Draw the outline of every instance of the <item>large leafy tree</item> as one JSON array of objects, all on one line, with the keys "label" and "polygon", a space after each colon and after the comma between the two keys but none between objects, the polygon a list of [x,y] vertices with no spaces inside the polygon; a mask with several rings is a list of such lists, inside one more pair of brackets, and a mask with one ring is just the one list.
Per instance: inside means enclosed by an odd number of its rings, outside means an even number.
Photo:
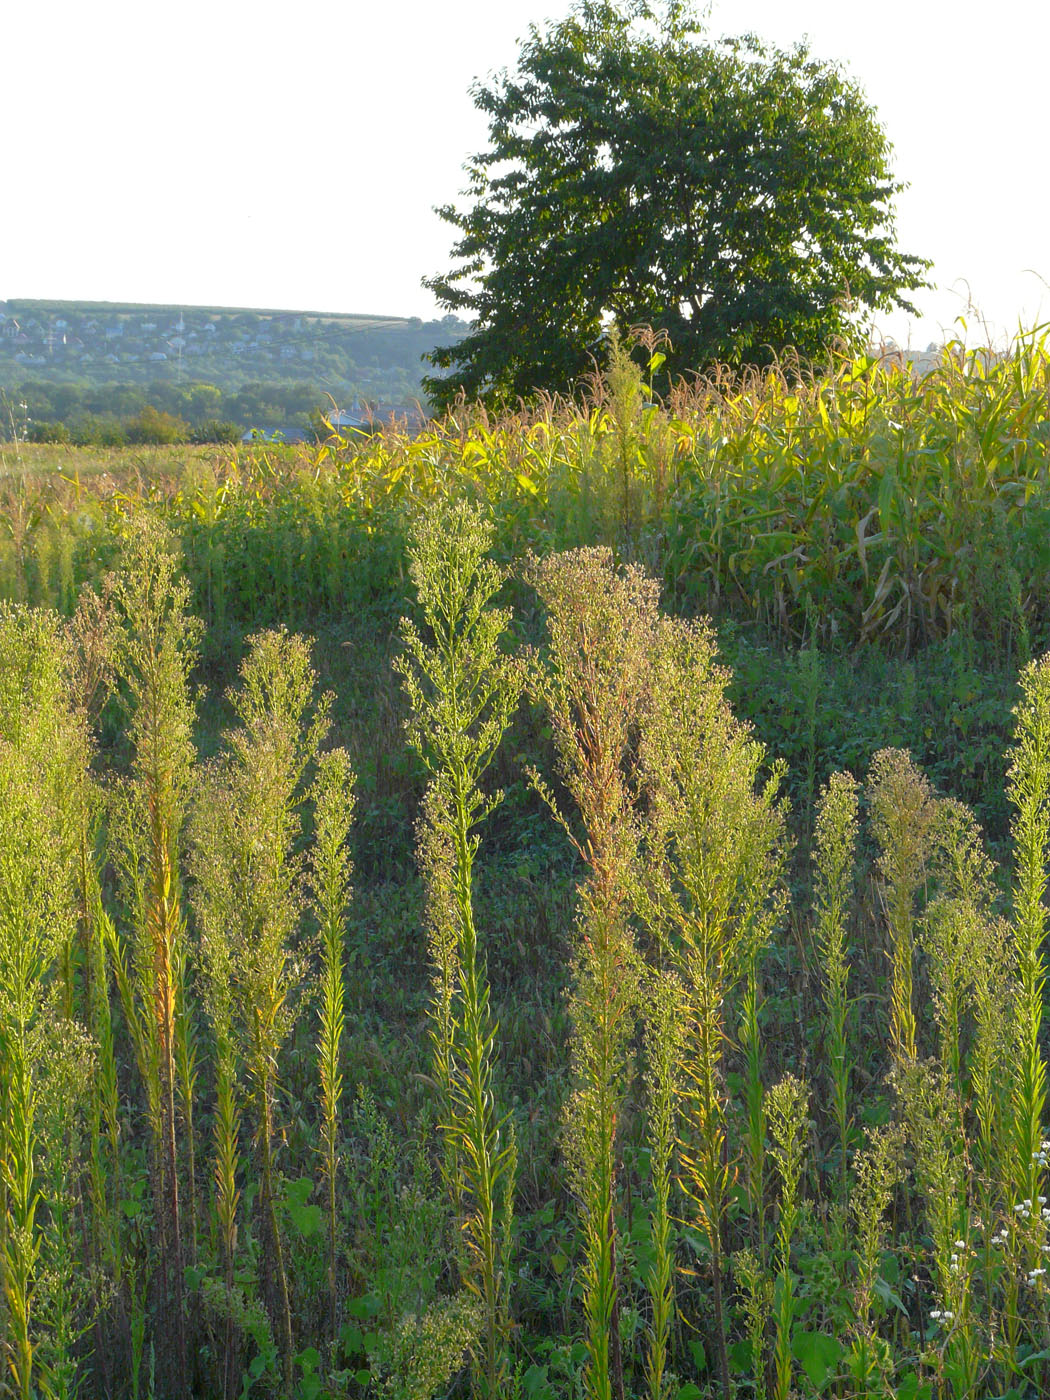
[{"label": "large leafy tree", "polygon": [[516,68],[472,89],[475,104],[488,116],[490,148],[467,163],[469,206],[440,208],[438,214],[458,231],[452,270],[424,281],[444,307],[473,317],[473,332],[429,356],[440,372],[424,380],[433,401],[446,406],[459,390],[493,399],[527,396],[538,389],[567,390],[589,369],[610,321],[624,331],[641,322],[667,331],[673,348],[667,372],[698,370],[714,362],[762,363],[792,345],[805,359],[819,359],[836,340],[856,341],[869,311],[911,307],[903,294],[922,285],[929,263],[895,247],[890,144],[862,92],[838,67],[813,60],[804,44],[785,53],[751,37],[709,42],[688,3],[579,0],[567,18],[544,32],[532,27]]}]

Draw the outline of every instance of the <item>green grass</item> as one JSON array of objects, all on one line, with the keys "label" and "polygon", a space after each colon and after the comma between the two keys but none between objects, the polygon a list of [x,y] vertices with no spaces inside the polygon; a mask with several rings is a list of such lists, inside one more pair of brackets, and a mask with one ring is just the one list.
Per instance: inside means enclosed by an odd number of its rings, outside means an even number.
[{"label": "green grass", "polygon": [[[165,483],[177,484],[206,468],[221,472],[235,455],[232,449],[213,446],[143,446],[111,448],[47,444],[19,443],[0,446],[0,478],[16,482],[24,478],[33,483],[49,485],[48,497],[62,496],[68,487],[67,502],[76,502],[76,481],[86,482],[92,491],[118,490],[132,492],[162,488]],[[271,449],[278,457],[290,449],[277,447]]]}]

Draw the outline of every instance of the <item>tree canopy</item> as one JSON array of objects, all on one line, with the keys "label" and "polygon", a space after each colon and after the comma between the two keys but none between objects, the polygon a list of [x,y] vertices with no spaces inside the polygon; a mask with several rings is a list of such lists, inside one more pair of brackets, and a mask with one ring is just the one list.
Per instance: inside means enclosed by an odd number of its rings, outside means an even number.
[{"label": "tree canopy", "polygon": [[699,370],[716,362],[763,363],[792,346],[806,360],[819,360],[834,342],[858,342],[871,310],[912,309],[904,294],[923,285],[928,261],[899,251],[895,244],[891,147],[870,103],[839,66],[815,60],[804,43],[784,52],[750,37],[708,40],[688,3],[579,0],[567,18],[544,31],[532,26],[516,68],[472,89],[473,102],[488,117],[490,146],[467,163],[467,207],[444,206],[437,211],[458,233],[451,271],[424,280],[445,308],[474,318],[470,335],[428,356],[440,373],[423,381],[433,401],[446,406],[459,391],[495,400],[525,397],[540,389],[567,391],[590,369],[610,323],[624,332],[641,323],[668,332],[668,374]]}]

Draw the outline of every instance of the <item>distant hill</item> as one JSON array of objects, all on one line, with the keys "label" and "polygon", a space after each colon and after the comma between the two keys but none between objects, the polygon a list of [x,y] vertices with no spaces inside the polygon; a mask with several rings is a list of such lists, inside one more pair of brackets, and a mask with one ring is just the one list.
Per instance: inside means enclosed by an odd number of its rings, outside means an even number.
[{"label": "distant hill", "polygon": [[422,356],[436,345],[445,344],[467,333],[468,325],[454,317],[426,322],[416,318],[309,311],[26,299],[0,301],[0,388],[10,393],[27,384],[127,384],[131,385],[207,383],[229,393],[251,384],[311,386],[319,400],[330,394],[339,404],[355,397],[364,402],[407,402],[421,394]]}]

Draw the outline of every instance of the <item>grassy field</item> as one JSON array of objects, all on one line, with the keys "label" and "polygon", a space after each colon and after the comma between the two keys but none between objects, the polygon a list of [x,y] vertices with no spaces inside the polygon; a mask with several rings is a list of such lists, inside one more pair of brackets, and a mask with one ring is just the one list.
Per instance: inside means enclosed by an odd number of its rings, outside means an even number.
[{"label": "grassy field", "polygon": [[232,449],[215,446],[140,446],[120,448],[82,447],[69,445],[20,443],[0,446],[0,480],[13,483],[25,481],[39,483],[50,480],[53,489],[63,482],[75,483],[77,478],[88,481],[101,476],[125,489],[143,491],[149,483],[181,480],[189,473],[207,468],[218,473],[225,472],[236,455]]},{"label": "grassy field", "polygon": [[816,381],[705,382],[656,405],[632,364],[615,360],[583,409],[551,402],[497,421],[467,409],[424,434],[293,450],[8,451],[0,467],[0,1113],[2,1329],[11,1392],[20,1396],[566,1397],[1032,1399],[1050,1388],[1043,944],[1050,810],[1049,373],[1045,346],[1034,335],[1003,362],[954,355],[924,379],[865,359]]}]

